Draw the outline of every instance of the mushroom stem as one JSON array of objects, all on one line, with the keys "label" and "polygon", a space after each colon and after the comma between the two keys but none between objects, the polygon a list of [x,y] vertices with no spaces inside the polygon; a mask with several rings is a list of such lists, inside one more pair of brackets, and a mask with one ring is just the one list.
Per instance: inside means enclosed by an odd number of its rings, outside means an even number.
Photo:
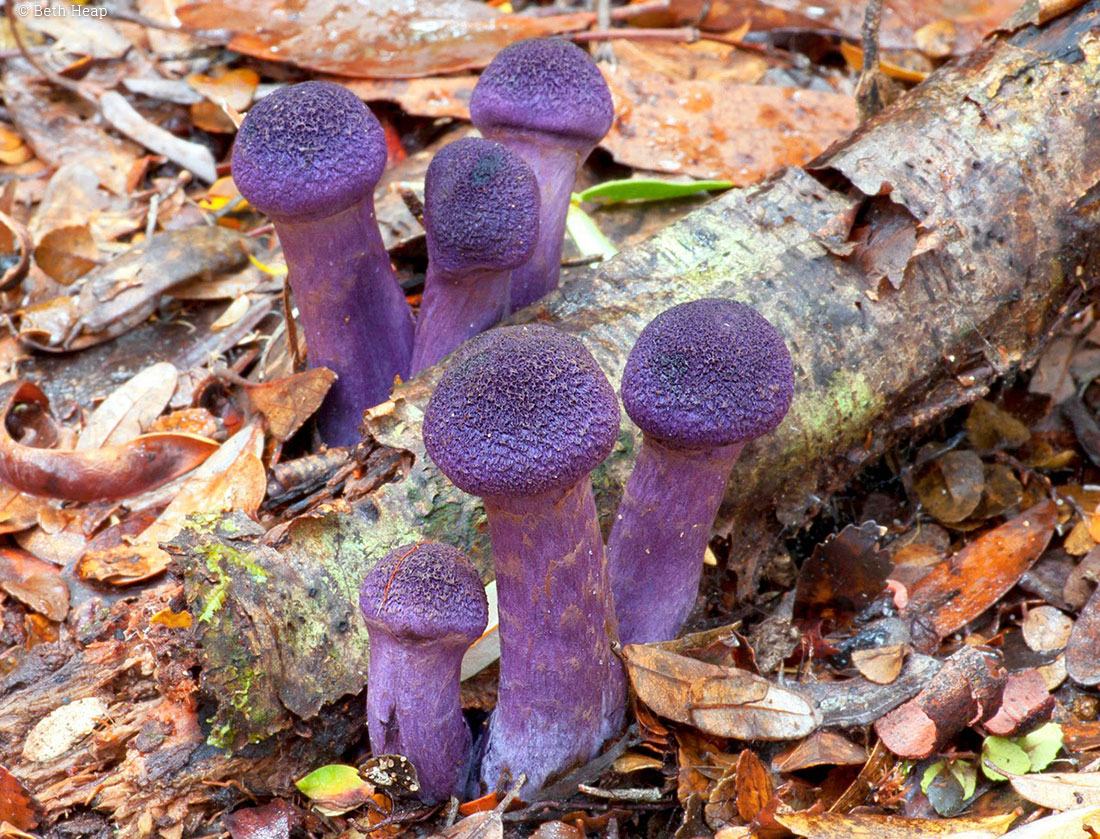
[{"label": "mushroom stem", "polygon": [[487,137],[496,140],[523,157],[536,176],[540,193],[540,225],[538,241],[533,255],[528,262],[512,272],[510,299],[510,311],[514,312],[538,300],[555,289],[559,283],[566,219],[578,169],[586,155],[576,148],[550,145],[533,136],[502,131],[498,134],[491,131]]},{"label": "mushroom stem", "polygon": [[667,640],[677,636],[696,600],[702,573],[702,557],[731,472],[745,444],[737,443],[703,451],[673,448],[645,434],[607,542],[608,566],[622,645]]},{"label": "mushroom stem", "polygon": [[604,551],[590,480],[587,475],[576,484],[531,496],[514,498],[484,497],[494,555],[500,620],[501,662],[498,703],[490,719],[480,773],[486,789],[495,789],[506,772],[512,779],[525,772],[530,790],[540,789],[547,780],[586,763],[622,725],[626,693],[624,670],[608,639],[614,637],[614,612],[605,570]]},{"label": "mushroom stem", "polygon": [[331,216],[302,222],[278,221],[274,222],[290,271],[289,278],[305,335],[311,365],[332,368],[339,377],[327,396],[320,418],[321,436],[329,445],[354,445],[359,442],[363,408],[386,401],[396,376],[408,376],[414,332],[411,312],[391,266],[376,222],[372,196]]},{"label": "mushroom stem", "polygon": [[485,269],[462,276],[446,276],[437,271],[429,264],[412,356],[410,375],[415,375],[422,370],[437,363],[467,340],[495,325],[508,313],[510,278],[514,272],[509,270]]},{"label": "mushroom stem", "polygon": [[[461,793],[469,773],[471,753],[471,734],[461,710],[460,693],[460,665],[467,643],[461,640],[454,643],[424,642],[414,645],[376,627],[371,630],[371,654],[368,669],[367,715],[372,753],[376,755],[394,754],[415,756],[422,801],[433,803]],[[430,761],[420,758],[430,754]]]}]

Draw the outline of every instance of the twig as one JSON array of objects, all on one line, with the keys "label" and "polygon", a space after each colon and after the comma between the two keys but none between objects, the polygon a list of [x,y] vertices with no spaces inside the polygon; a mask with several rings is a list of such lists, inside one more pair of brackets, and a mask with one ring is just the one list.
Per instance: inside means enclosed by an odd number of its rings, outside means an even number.
[{"label": "twig", "polygon": [[659,28],[621,28],[585,31],[572,33],[567,36],[576,43],[580,43],[596,41],[606,41],[618,39],[627,40],[648,40],[693,43],[700,39],[700,32],[692,26],[671,29]]},{"label": "twig", "polygon": [[282,295],[282,301],[284,313],[284,322],[288,347],[293,361],[293,370],[297,372],[302,368],[303,361],[297,339],[295,322],[293,316],[290,295],[289,274],[283,286]]},{"label": "twig", "polygon": [[863,61],[860,78],[856,90],[856,99],[861,123],[866,121],[881,111],[884,106],[883,93],[880,86],[880,72],[879,39],[883,0],[867,0],[861,36],[862,40]]}]

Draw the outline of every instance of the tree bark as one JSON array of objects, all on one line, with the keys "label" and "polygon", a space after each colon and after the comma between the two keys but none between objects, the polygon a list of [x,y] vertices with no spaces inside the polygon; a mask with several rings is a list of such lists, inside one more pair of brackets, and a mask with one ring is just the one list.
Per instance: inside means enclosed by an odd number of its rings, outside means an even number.
[{"label": "tree bark", "polygon": [[[736,468],[717,526],[734,541],[741,596],[751,595],[761,564],[783,533],[802,525],[829,492],[903,436],[982,394],[994,380],[1029,365],[1058,321],[1096,288],[1100,256],[1100,0],[1093,0],[1066,17],[989,42],[969,57],[942,70],[812,165],[784,171],[757,187],[732,191],[518,316],[551,322],[582,339],[616,383],[634,339],[650,318],[675,303],[706,296],[732,297],[757,307],[785,335],[797,364],[796,400],[778,431],[747,448]],[[149,620],[169,604],[178,611],[183,601],[167,584],[100,614],[74,613],[58,641],[6,656],[0,678],[0,762],[25,781],[49,818],[85,805],[110,814],[124,839],[196,821],[237,798],[240,786],[256,793],[288,794],[292,781],[362,738],[362,708],[346,694],[349,673],[321,674],[307,685],[309,722],[295,724],[287,686],[267,692],[285,707],[275,735],[228,756],[205,743],[204,724],[215,712],[193,682],[192,667],[205,661],[190,632]],[[373,519],[354,553],[381,556],[389,547],[426,537],[449,541],[488,567],[487,526],[479,503],[450,486],[424,454],[419,421],[440,370],[433,368],[402,387],[392,403],[373,412],[377,439],[416,456],[408,476],[379,490],[366,511]],[[26,735],[51,711],[88,695],[103,699],[109,711],[93,731],[58,756],[32,760],[21,752]],[[637,451],[637,432],[625,422],[617,450],[595,477],[596,496],[606,525]],[[255,637],[282,646],[277,621]]]},{"label": "tree bark", "polygon": [[[752,594],[763,562],[782,535],[800,527],[829,494],[900,438],[981,396],[995,380],[1027,367],[1037,358],[1049,331],[1097,286],[1100,235],[1100,4],[1091,1],[1064,18],[989,41],[966,59],[945,68],[804,169],[786,169],[759,186],[732,191],[515,317],[552,323],[585,342],[615,384],[639,331],[660,311],[683,301],[711,296],[736,299],[754,306],[785,335],[796,365],[795,400],[779,430],[748,446],[732,476],[716,527],[733,542],[740,597]],[[484,513],[477,501],[453,488],[425,455],[420,436],[420,416],[441,372],[432,368],[400,389],[392,402],[374,412],[375,438],[416,456],[410,475],[376,493],[378,553],[417,538],[441,539],[463,547],[484,570],[491,566]],[[639,433],[624,417],[620,445],[594,477],[598,507],[605,526],[613,514],[639,444]]]}]

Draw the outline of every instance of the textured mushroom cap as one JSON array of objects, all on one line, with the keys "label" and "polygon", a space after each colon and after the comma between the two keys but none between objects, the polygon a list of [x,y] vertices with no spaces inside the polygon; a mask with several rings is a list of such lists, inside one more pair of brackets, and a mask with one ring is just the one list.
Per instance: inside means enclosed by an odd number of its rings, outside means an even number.
[{"label": "textured mushroom cap", "polygon": [[509,129],[555,136],[562,145],[590,150],[607,134],[614,116],[612,97],[601,73],[586,51],[570,42],[557,38],[521,40],[500,51],[480,76],[470,99],[471,120],[484,133],[490,133],[495,129]]},{"label": "textured mushroom cap", "polygon": [[508,269],[519,267],[531,257],[538,242],[540,194],[536,176],[520,156],[498,143],[470,136],[447,146],[435,155],[426,172],[424,209],[429,259],[436,270],[453,275],[481,268]]},{"label": "textured mushroom cap", "polygon": [[414,641],[435,641],[449,639],[470,644],[484,632],[489,617],[485,592],[476,570],[465,554],[452,546],[433,542],[422,542],[396,548],[376,563],[367,574],[360,592],[360,608],[369,627],[377,626],[402,639]]},{"label": "textured mushroom cap", "polygon": [[333,83],[310,81],[283,88],[260,101],[248,112],[238,132],[231,158],[232,175],[240,193],[255,207],[275,220],[306,221],[333,215],[372,195],[385,166],[387,154],[383,129],[366,105],[347,89]]},{"label": "textured mushroom cap", "polygon": [[462,490],[475,495],[509,497],[533,495],[574,484],[609,454],[618,434],[620,413],[614,391],[594,359],[577,339],[546,326],[538,327],[506,327],[492,330],[470,343],[444,373],[426,408],[422,435],[429,455],[449,479]]},{"label": "textured mushroom cap", "polygon": [[662,313],[643,329],[625,364],[621,392],[625,410],[643,432],[673,446],[690,449],[703,449],[747,441],[773,430],[787,413],[793,394],[793,369],[790,355],[779,332],[749,305],[722,299],[703,299],[678,305]]}]

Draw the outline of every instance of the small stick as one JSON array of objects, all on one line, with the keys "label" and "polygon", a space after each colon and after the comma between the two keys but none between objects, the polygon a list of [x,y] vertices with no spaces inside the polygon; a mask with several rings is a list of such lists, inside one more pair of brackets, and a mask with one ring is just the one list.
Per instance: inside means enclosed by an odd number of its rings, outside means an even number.
[{"label": "small stick", "polygon": [[623,28],[596,30],[572,33],[568,37],[576,43],[582,43],[596,41],[605,41],[617,39],[628,40],[649,40],[693,43],[699,40],[700,36],[699,31],[693,27],[683,27],[672,29],[648,28]]},{"label": "small stick", "polygon": [[879,79],[880,70],[879,39],[883,0],[868,0],[862,28],[862,36],[863,62],[860,77],[856,91],[857,106],[861,123],[865,122],[881,111],[885,105]]}]

